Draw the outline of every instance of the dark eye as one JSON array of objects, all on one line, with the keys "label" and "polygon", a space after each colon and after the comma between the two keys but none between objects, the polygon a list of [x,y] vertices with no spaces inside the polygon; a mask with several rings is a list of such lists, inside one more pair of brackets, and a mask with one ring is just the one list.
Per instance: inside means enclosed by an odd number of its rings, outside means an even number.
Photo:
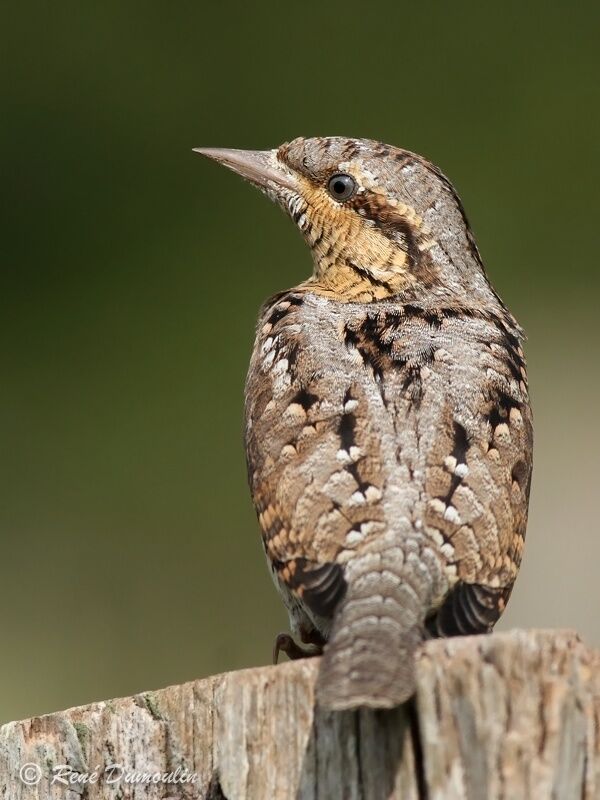
[{"label": "dark eye", "polygon": [[328,191],[335,200],[339,202],[344,202],[353,197],[357,189],[357,185],[355,180],[351,175],[340,173],[332,176],[328,182]]}]

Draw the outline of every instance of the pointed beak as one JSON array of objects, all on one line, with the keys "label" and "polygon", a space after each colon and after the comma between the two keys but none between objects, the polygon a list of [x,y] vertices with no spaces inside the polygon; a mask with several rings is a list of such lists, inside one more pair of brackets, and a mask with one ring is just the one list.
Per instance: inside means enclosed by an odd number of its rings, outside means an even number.
[{"label": "pointed beak", "polygon": [[271,189],[276,191],[282,188],[297,191],[297,184],[292,174],[277,160],[277,150],[260,151],[213,148],[193,148],[195,152],[212,159],[225,166],[262,189]]}]

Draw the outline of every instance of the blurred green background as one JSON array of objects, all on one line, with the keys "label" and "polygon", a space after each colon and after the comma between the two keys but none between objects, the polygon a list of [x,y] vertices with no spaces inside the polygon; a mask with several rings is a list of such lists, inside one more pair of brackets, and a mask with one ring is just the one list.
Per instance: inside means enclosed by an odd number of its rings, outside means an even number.
[{"label": "blurred green background", "polygon": [[599,103],[599,3],[322,3],[242,5],[181,3],[4,3],[0,21],[1,167],[0,506],[2,611],[0,617],[0,722],[269,661],[272,641],[287,621],[266,569],[246,485],[242,435],[242,391],[257,309],[263,298],[306,277],[312,264],[301,238],[280,212],[240,179],[191,153],[193,145],[270,148],[299,135],[340,134],[377,138],[423,153],[441,166],[459,188],[493,283],[526,328],[536,424],[536,457],[530,524],[524,565],[502,626],[570,626],[600,645],[599,592],[600,531],[596,506],[599,469],[598,269]]}]

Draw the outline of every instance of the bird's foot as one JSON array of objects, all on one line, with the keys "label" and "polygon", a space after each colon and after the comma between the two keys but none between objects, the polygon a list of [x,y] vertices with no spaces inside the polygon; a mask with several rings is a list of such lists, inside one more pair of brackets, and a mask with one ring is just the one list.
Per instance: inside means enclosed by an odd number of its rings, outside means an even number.
[{"label": "bird's foot", "polygon": [[320,655],[322,651],[323,641],[319,634],[315,630],[314,635],[305,633],[303,630],[301,636],[303,642],[309,645],[308,647],[303,647],[297,644],[291,635],[284,633],[278,634],[275,640],[273,651],[273,663],[277,665],[280,652],[284,652],[290,660],[294,660],[304,658]]}]

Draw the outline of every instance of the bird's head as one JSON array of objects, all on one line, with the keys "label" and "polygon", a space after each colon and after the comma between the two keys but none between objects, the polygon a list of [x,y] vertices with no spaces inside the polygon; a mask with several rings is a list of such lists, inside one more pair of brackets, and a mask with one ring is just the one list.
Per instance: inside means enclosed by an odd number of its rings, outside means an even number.
[{"label": "bird's head", "polygon": [[275,149],[264,151],[200,148],[196,151],[228,167],[257,186],[286,211],[301,231],[311,249],[315,267],[313,276],[307,283],[312,290],[348,302],[363,302],[399,296],[418,297],[426,293],[456,300],[457,294],[489,292],[489,287],[460,202],[451,184],[431,163],[410,152],[370,140],[338,137],[297,138]]}]

